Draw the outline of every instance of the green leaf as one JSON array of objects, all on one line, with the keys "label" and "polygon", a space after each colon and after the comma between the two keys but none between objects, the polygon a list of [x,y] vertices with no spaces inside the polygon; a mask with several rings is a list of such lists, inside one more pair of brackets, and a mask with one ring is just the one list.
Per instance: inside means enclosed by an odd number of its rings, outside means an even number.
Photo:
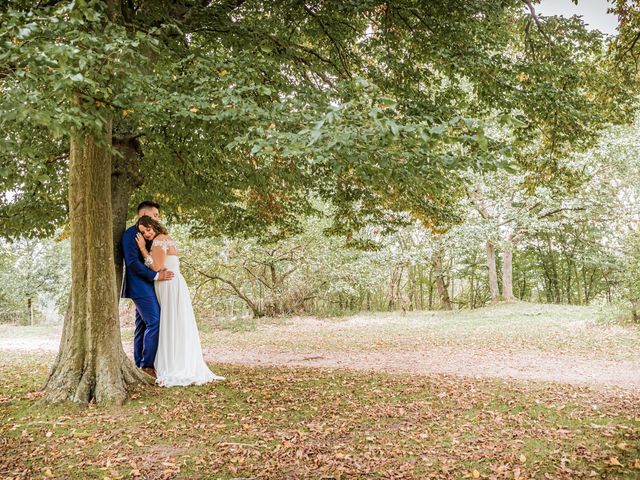
[{"label": "green leaf", "polygon": [[381,97],[378,102],[386,108],[395,108],[397,104],[397,102],[395,99],[387,97]]},{"label": "green leaf", "polygon": [[389,118],[386,122],[389,129],[390,129],[394,136],[398,136],[399,134],[399,128],[397,124],[394,120],[390,119]]}]

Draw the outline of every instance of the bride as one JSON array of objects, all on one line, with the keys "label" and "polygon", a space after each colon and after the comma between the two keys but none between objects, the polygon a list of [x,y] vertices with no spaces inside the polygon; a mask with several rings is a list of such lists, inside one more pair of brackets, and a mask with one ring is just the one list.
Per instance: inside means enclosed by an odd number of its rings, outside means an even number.
[{"label": "bride", "polygon": [[[168,234],[166,228],[149,216],[142,216],[135,225],[139,232],[136,239],[147,266],[155,271],[159,271],[165,268],[174,272],[175,276],[171,281],[155,282],[155,291],[160,307],[160,327],[158,348],[154,364],[157,376],[156,383],[165,387],[207,383],[216,380],[224,380],[224,377],[216,375],[209,369],[203,359],[199,335],[187,285],[179,269],[180,263],[175,243]],[[146,241],[152,241],[150,252],[146,249]]]}]

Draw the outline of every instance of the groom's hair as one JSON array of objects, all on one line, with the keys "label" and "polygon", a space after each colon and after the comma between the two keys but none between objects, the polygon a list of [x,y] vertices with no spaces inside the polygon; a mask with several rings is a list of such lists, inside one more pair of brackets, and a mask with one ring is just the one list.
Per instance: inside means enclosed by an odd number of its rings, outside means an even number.
[{"label": "groom's hair", "polygon": [[156,209],[160,210],[160,207],[161,208],[159,204],[155,202],[147,200],[145,200],[139,204],[137,208],[137,212],[139,212],[144,209],[156,208]]}]

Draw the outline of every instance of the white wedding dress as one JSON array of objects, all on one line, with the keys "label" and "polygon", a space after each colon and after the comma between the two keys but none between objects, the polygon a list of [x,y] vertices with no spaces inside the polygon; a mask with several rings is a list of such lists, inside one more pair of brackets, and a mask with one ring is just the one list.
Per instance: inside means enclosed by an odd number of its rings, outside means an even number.
[{"label": "white wedding dress", "polygon": [[[182,386],[197,384],[202,384],[216,380],[224,380],[224,377],[216,375],[208,368],[203,358],[199,334],[186,281],[180,273],[180,262],[177,255],[166,255],[165,267],[175,273],[174,279],[155,282],[155,292],[160,305],[160,324],[158,348],[154,364],[157,376],[156,383],[163,387]],[[172,240],[155,240],[153,246],[160,245],[166,253],[169,247],[175,245]]]}]

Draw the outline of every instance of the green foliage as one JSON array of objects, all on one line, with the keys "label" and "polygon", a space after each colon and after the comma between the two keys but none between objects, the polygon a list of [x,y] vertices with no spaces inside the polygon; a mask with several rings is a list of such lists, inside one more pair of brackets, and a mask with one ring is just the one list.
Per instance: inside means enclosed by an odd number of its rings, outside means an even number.
[{"label": "green foliage", "polygon": [[0,283],[3,287],[0,294],[0,322],[24,323],[48,321],[54,323],[65,313],[67,305],[70,275],[70,261],[67,241],[59,242],[48,240],[25,240],[10,244],[0,243]]},{"label": "green foliage", "polygon": [[[340,309],[426,308],[439,305],[434,298],[434,251],[442,257],[445,276],[457,305],[477,307],[486,301],[483,244],[490,239],[500,249],[514,243],[516,289],[520,297],[575,302],[576,277],[595,278],[592,293],[582,295],[586,302],[614,287],[609,275],[620,269],[620,255],[602,239],[621,238],[621,225],[632,216],[629,209],[612,226],[603,222],[625,206],[616,195],[620,185],[637,173],[624,165],[622,149],[609,160],[596,153],[592,162],[568,160],[575,152],[591,147],[606,124],[628,121],[633,110],[633,86],[612,70],[607,41],[598,32],[587,30],[579,18],[533,17],[517,0],[358,2],[149,2],[136,10],[134,2],[64,1],[37,3],[14,0],[3,3],[0,35],[0,235],[7,238],[50,235],[67,220],[66,193],[70,135],[99,133],[107,120],[114,123],[113,143],[137,141],[136,158],[125,159],[137,186],[130,206],[145,198],[158,199],[172,224],[189,225],[191,235],[201,239],[204,254],[227,252],[230,264],[208,264],[210,273],[231,275],[238,289],[255,297],[257,284],[269,282],[242,263],[248,258],[264,267],[267,249],[306,246],[303,255],[281,265],[285,272],[295,265],[297,271],[264,298],[273,314],[296,310],[275,305],[280,297],[314,297],[316,312],[338,304]],[[474,214],[473,190],[486,200],[491,215]],[[323,238],[320,228],[368,251],[345,250],[339,240]],[[331,222],[304,223],[326,214],[318,205],[328,205]],[[616,167],[628,175],[612,175]],[[231,240],[255,236],[256,241]]]},{"label": "green foliage", "polygon": [[328,220],[315,217],[305,220],[303,231],[287,238],[265,243],[250,239],[222,238],[218,240],[190,238],[184,227],[172,229],[179,239],[184,260],[185,273],[194,293],[194,300],[202,313],[229,315],[277,316],[306,313],[322,314],[337,313],[364,308],[382,310],[389,309],[385,286],[391,252],[365,252],[347,247],[337,237],[326,237],[322,232],[330,225]]},{"label": "green foliage", "polygon": [[[338,213],[331,231],[349,236],[367,223],[385,224],[391,229],[404,222],[389,212],[410,212],[431,227],[456,222],[455,201],[463,192],[461,171],[494,169],[506,165],[512,155],[530,168],[566,153],[572,145],[585,146],[605,122],[625,119],[629,96],[604,72],[602,40],[576,20],[546,19],[539,30],[517,0],[464,1],[315,3],[283,2],[266,6],[258,0],[240,3],[147,2],[144,9],[133,10],[130,2],[62,1],[43,5],[13,0],[4,7],[0,38],[3,48],[0,58],[0,125],[6,134],[0,139],[0,169],[9,173],[1,185],[0,224],[3,236],[46,234],[65,221],[64,196],[68,137],[73,130],[98,131],[107,118],[114,118],[115,137],[138,138],[143,156],[141,168],[145,183],[135,198],[155,197],[175,220],[198,225],[199,234],[263,235],[273,225],[282,237],[298,231],[297,217],[313,212],[312,195],[334,205]],[[484,121],[495,115],[514,133],[509,146],[485,132]],[[526,148],[533,141],[540,149]]]}]

